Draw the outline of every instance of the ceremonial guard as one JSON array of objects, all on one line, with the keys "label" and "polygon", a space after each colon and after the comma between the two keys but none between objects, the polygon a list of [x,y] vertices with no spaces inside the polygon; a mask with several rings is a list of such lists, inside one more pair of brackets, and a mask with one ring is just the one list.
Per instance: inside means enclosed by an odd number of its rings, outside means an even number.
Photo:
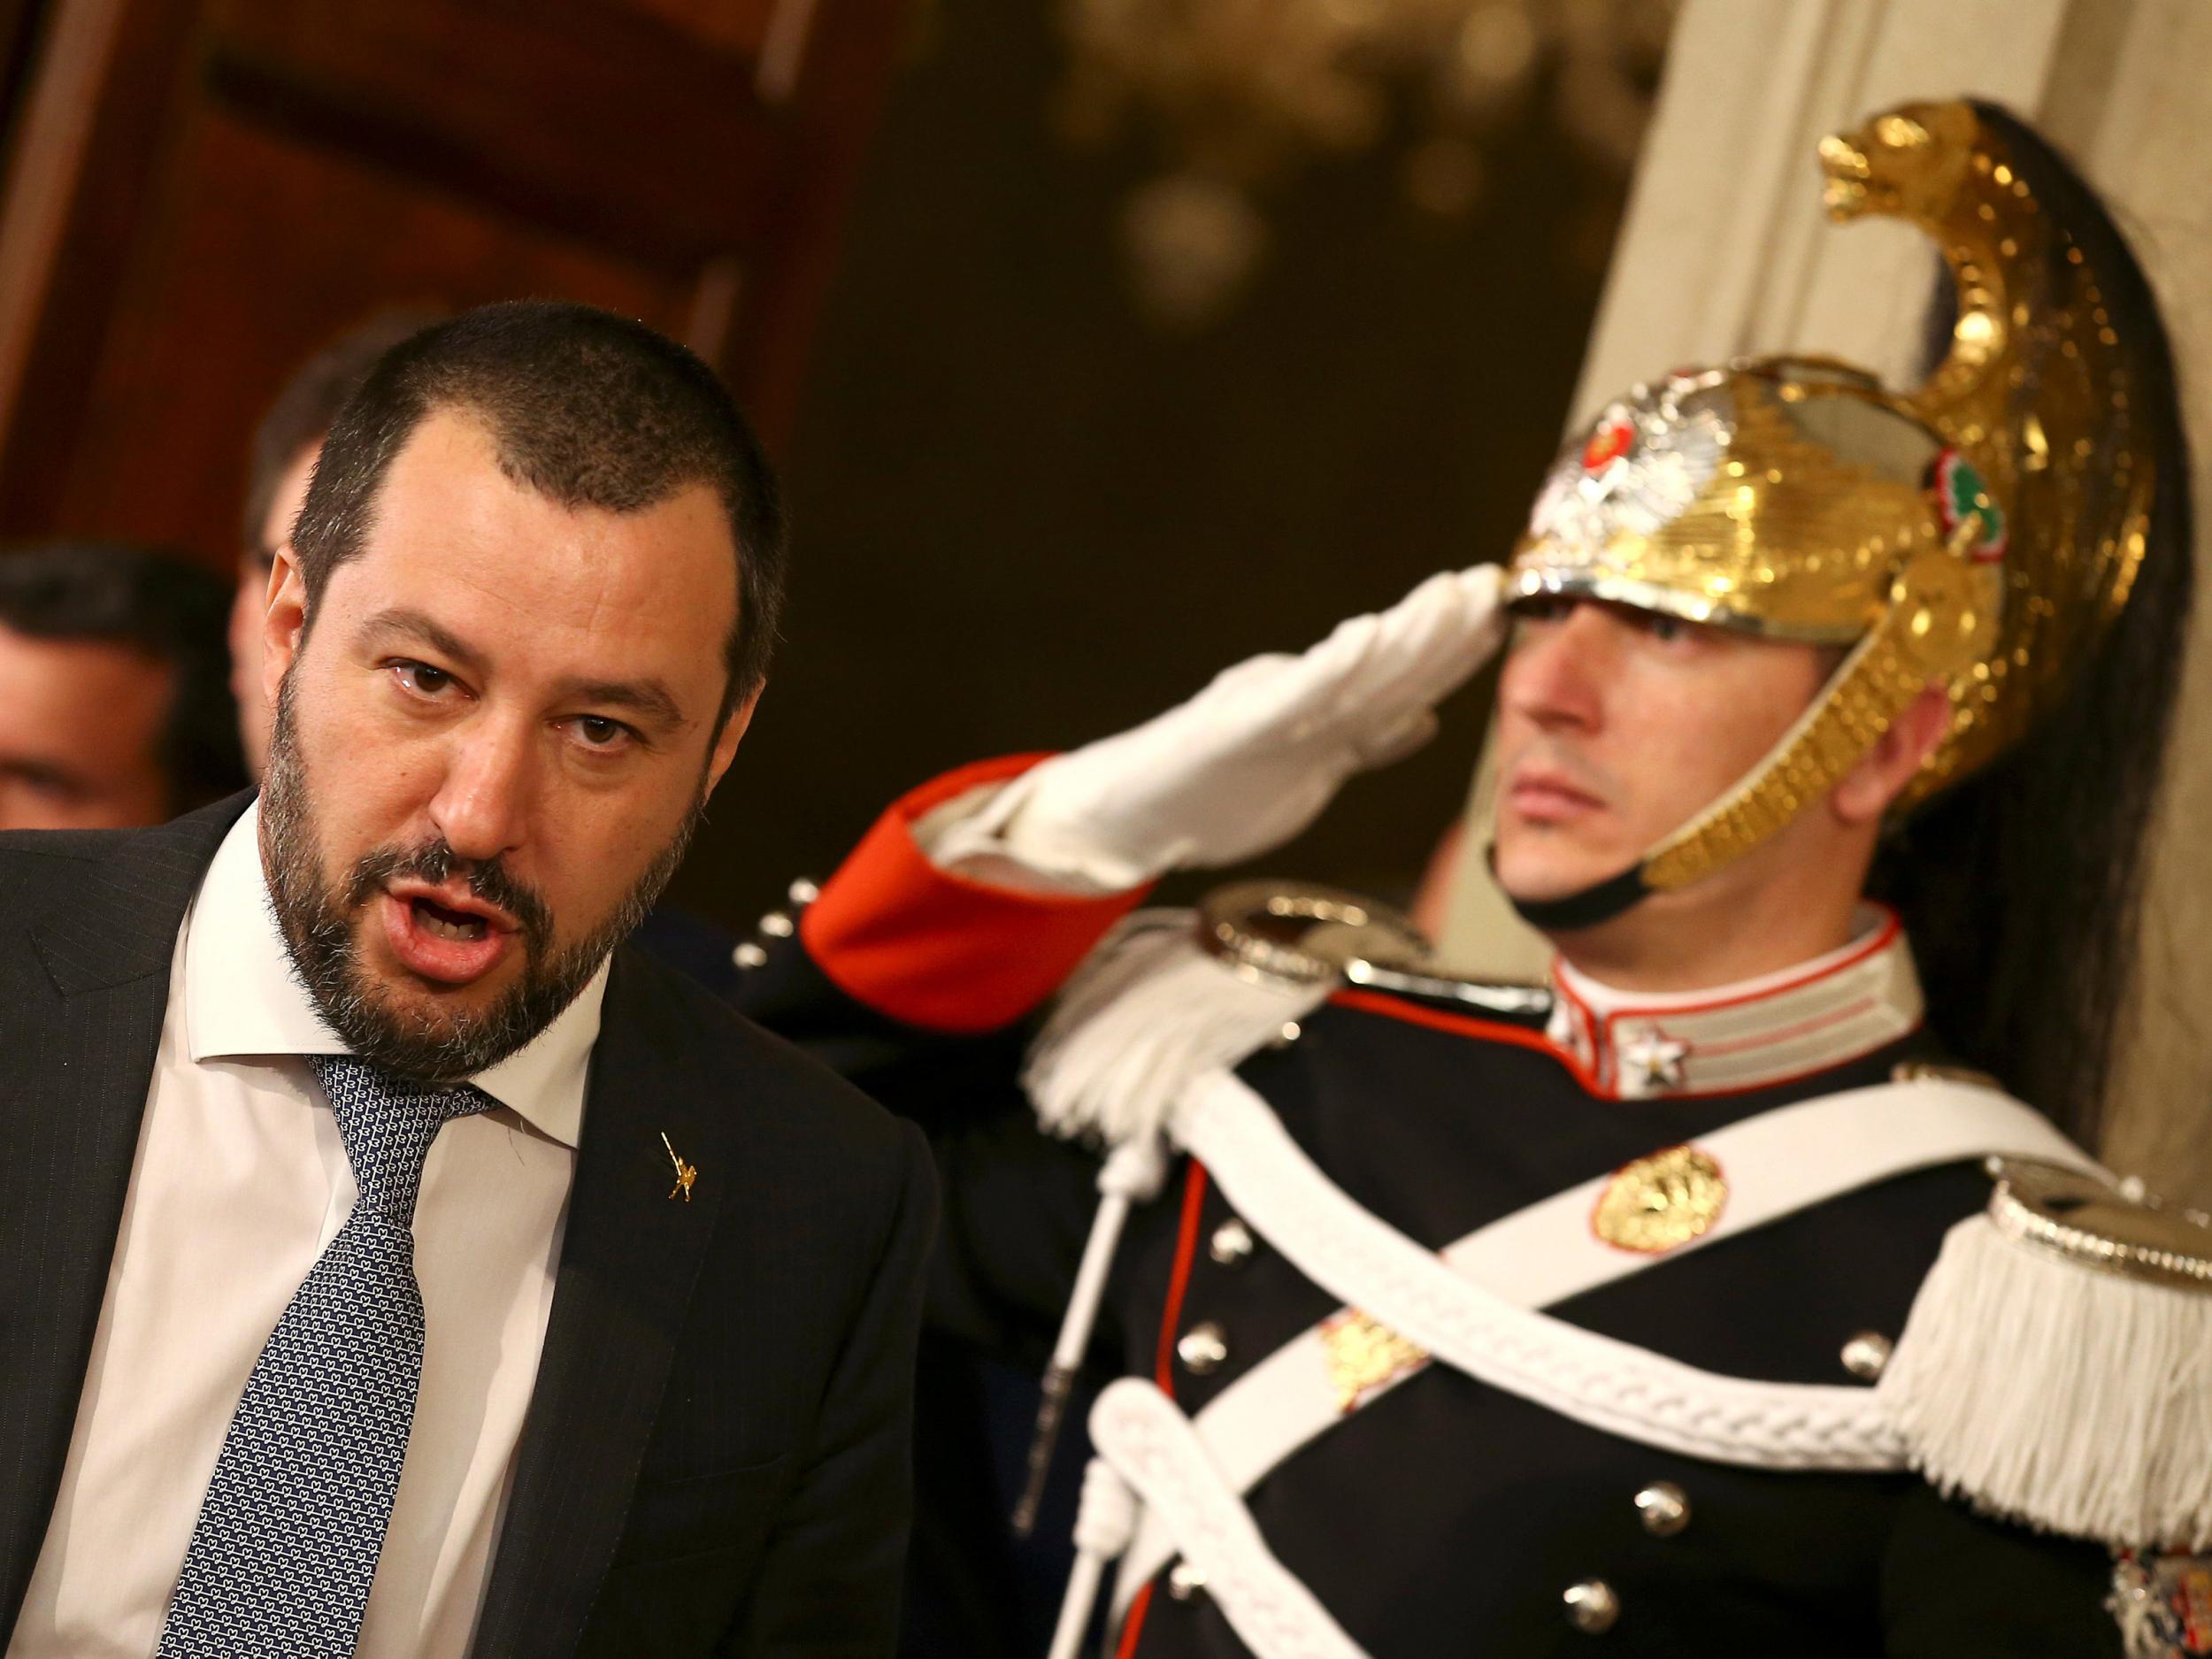
[{"label": "ceremonial guard", "polygon": [[[2168,356],[2144,278],[2093,199],[2035,136],[1994,109],[1912,105],[1822,148],[1833,212],[1901,215],[1938,239],[1956,289],[1951,349],[1922,390],[1902,394],[1837,363],[1774,358],[1674,374],[1621,398],[1563,454],[1509,565],[1439,577],[1300,657],[1256,659],[1147,726],[1061,757],[975,766],[901,802],[797,918],[778,914],[741,953],[755,1010],[931,1126],[947,1188],[938,1318],[1014,1348],[1054,1331],[1047,1419],[1084,1369],[1103,1377],[1057,1656],[1075,1654],[1103,1608],[1110,1654],[1317,1659],[1456,1654],[2174,1655],[2211,1651],[2212,1232],[2110,1182],[2079,1148],[2124,972],[2135,867],[2188,586],[2185,467]],[[1507,893],[1561,949],[1548,985],[1509,987],[1455,978],[1383,908],[1322,889],[1244,884],[1188,914],[1129,913],[1155,875],[1242,860],[1294,834],[1351,774],[1420,741],[1432,705],[1493,650],[1518,612],[1500,697],[1506,785],[1493,860]]]}]

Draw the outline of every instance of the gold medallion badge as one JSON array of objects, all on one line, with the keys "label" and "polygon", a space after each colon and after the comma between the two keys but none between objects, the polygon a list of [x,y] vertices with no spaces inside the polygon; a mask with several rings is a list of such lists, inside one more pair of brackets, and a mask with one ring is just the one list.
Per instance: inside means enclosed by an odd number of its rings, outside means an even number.
[{"label": "gold medallion badge", "polygon": [[1601,1193],[1593,1215],[1592,1226],[1600,1240],[1621,1248],[1652,1254],[1663,1253],[1702,1235],[1716,1223],[1726,1203],[1727,1187],[1721,1168],[1714,1159],[1694,1147],[1684,1145],[1667,1148],[1625,1165],[1616,1173]]},{"label": "gold medallion badge", "polygon": [[1323,1336],[1329,1380],[1337,1395],[1340,1410],[1348,1413],[1361,1406],[1369,1394],[1425,1365],[1430,1358],[1425,1350],[1356,1309],[1336,1316],[1324,1325]]}]

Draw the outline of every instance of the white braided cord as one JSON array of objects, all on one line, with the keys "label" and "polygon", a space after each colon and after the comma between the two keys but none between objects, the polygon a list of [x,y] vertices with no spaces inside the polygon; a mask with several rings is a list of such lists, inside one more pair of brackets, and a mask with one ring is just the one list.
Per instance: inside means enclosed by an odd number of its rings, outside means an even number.
[{"label": "white braided cord", "polygon": [[1515,1304],[1465,1278],[1346,1197],[1303,1154],[1262,1099],[1230,1073],[1214,1071],[1184,1091],[1171,1122],[1173,1138],[1204,1164],[1238,1211],[1316,1283],[1470,1377],[1616,1436],[1701,1459],[1767,1468],[1877,1471],[1906,1468],[1907,1448],[1884,1402],[1866,1388],[1757,1382],[1705,1371]]},{"label": "white braided cord", "polygon": [[1305,1586],[1272,1555],[1241,1500],[1215,1470],[1183,1412],[1148,1380],[1129,1378],[1112,1384],[1101,1394],[1089,1420],[1097,1453],[1165,1520],[1183,1558],[1204,1575],[1206,1591],[1241,1640],[1260,1659],[1368,1659],[1365,1654]]}]

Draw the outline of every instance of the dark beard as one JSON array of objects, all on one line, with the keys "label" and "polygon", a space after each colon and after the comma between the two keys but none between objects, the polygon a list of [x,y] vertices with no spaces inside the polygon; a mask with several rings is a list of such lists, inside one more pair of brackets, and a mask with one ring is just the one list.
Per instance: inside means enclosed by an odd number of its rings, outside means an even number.
[{"label": "dark beard", "polygon": [[541,895],[511,876],[496,859],[466,866],[470,891],[517,919],[525,963],[518,982],[482,1011],[432,1018],[401,1007],[373,980],[361,962],[353,923],[385,882],[403,874],[440,884],[465,864],[442,838],[412,849],[378,847],[355,862],[342,895],[325,879],[308,784],[295,742],[289,678],[280,689],[260,807],[265,876],[292,968],[322,1018],[357,1056],[402,1076],[445,1085],[477,1074],[526,1046],[568,1007],[611,951],[641,923],[680,865],[704,810],[700,801],[608,919],[587,937],[564,949],[553,949],[554,918]]}]

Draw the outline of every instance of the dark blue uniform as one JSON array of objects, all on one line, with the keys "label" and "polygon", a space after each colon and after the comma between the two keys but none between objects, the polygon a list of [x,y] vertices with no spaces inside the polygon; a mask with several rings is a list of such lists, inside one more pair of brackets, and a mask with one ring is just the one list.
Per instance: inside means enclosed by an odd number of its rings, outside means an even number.
[{"label": "dark blue uniform", "polygon": [[[1450,1654],[1683,1654],[2117,1655],[2108,1550],[1984,1520],[1910,1476],[1781,1473],[1702,1463],[1619,1440],[1433,1363],[1294,1454],[1248,1495],[1268,1545],[1377,1659]],[[1546,1032],[1545,1015],[1472,1017],[1448,1001],[1364,991],[1340,996],[1240,1069],[1300,1145],[1352,1199],[1431,1248],[1642,1156],[1786,1103],[1888,1079],[1901,1064],[1941,1059],[1918,1030],[1760,1087],[1623,1100]],[[939,1331],[1039,1366],[1065,1303],[1096,1199],[1094,1156],[1041,1133],[1015,1082],[1023,1029],[951,1034],[886,1015],[836,957],[817,962],[802,931],[758,941],[766,960],[746,973],[740,1004],[930,1130],[941,1163],[946,1211],[932,1310]],[[1862,1333],[1894,1337],[1948,1227],[1984,1205],[1989,1187],[1978,1167],[1964,1163],[1890,1179],[1639,1271],[1553,1309],[1563,1319],[1700,1368],[1763,1381],[1850,1384],[1842,1352]],[[1092,1357],[1097,1377],[1152,1376],[1193,1414],[1273,1350],[1339,1307],[1255,1233],[1248,1244],[1202,1166],[1183,1158],[1161,1197],[1133,1215],[1120,1248]],[[1158,1584],[1133,1608],[1118,1651],[1148,1659],[1224,1659],[1248,1652],[1202,1592],[1178,1596]],[[1804,1007],[1780,1001],[1736,1017],[1794,1042]],[[1656,1525],[1637,1497],[1660,1482],[1679,1489],[1682,1511]],[[1575,1616],[1565,1597],[1571,1586],[1601,1589],[1615,1614]]]}]

